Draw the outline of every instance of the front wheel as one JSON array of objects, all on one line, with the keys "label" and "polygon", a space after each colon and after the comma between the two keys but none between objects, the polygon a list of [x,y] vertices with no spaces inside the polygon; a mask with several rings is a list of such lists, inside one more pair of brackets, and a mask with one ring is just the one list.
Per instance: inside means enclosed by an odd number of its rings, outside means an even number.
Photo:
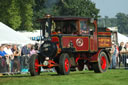
[{"label": "front wheel", "polygon": [[99,73],[106,72],[108,68],[108,59],[106,53],[102,51],[102,52],[99,53],[98,58],[98,62],[93,64],[93,68],[95,73]]},{"label": "front wheel", "polygon": [[37,54],[33,54],[30,58],[29,63],[29,69],[31,76],[35,76],[40,74],[40,70],[42,69],[38,66],[40,64],[39,60],[39,56]]},{"label": "front wheel", "polygon": [[57,70],[57,73],[63,75],[68,75],[70,72],[70,64],[69,55],[66,53],[64,53],[60,55],[59,62],[59,66]]}]

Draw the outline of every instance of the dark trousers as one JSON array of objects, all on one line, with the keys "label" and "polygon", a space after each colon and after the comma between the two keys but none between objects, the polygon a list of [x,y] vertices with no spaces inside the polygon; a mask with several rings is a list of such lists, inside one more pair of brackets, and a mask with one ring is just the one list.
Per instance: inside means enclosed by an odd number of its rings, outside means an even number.
[{"label": "dark trousers", "polygon": [[28,61],[29,57],[27,56],[21,56],[20,58],[20,62],[21,72],[22,70],[23,69],[28,69]]},{"label": "dark trousers", "polygon": [[13,70],[14,60],[12,60],[10,61],[11,65],[11,72],[15,72]]},{"label": "dark trousers", "polygon": [[16,72],[20,71],[20,56],[16,56],[14,57],[13,66],[13,72]]},{"label": "dark trousers", "polygon": [[124,67],[127,68],[128,68],[128,64],[127,64],[126,60],[128,57],[128,55],[126,54],[122,54],[121,56],[120,54],[119,61],[119,68],[122,61]]},{"label": "dark trousers", "polygon": [[7,66],[6,59],[5,58],[1,58],[0,61],[0,73],[8,72],[7,71]]},{"label": "dark trousers", "polygon": [[124,63],[125,69],[128,69],[128,62],[127,64],[128,55],[125,55],[123,59]]},{"label": "dark trousers", "polygon": [[119,54],[119,69],[122,61],[123,64],[123,56]]}]

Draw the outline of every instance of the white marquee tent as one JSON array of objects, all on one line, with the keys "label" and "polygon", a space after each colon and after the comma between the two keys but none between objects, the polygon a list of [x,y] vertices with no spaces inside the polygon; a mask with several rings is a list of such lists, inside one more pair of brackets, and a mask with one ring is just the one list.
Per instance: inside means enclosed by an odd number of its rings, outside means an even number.
[{"label": "white marquee tent", "polygon": [[117,32],[118,42],[120,45],[120,42],[124,42],[124,43],[128,42],[128,37],[118,32],[118,28],[116,27],[109,27],[107,28],[114,32]]},{"label": "white marquee tent", "polygon": [[36,30],[32,32],[22,31],[17,31],[22,34],[28,38],[40,36],[40,30]]},{"label": "white marquee tent", "polygon": [[17,32],[11,28],[1,22],[0,23],[0,44],[22,44],[22,45],[30,43],[34,43],[34,42],[25,36]]},{"label": "white marquee tent", "polygon": [[120,42],[124,42],[124,43],[128,42],[128,37],[120,33],[116,34],[118,35],[118,42],[120,45]]}]

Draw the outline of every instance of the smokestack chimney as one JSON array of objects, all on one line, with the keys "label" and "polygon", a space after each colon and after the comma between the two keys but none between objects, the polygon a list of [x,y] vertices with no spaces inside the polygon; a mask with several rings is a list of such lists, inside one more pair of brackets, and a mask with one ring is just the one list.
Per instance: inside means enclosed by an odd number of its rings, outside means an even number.
[{"label": "smokestack chimney", "polygon": [[50,18],[52,16],[50,14],[46,14],[45,17],[46,18]]}]

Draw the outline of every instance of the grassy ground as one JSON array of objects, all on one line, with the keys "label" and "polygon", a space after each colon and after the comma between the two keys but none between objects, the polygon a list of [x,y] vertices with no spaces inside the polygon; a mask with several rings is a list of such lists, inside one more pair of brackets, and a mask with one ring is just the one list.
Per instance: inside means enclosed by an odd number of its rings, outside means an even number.
[{"label": "grassy ground", "polygon": [[30,74],[21,74],[10,76],[4,76],[0,77],[0,85],[128,85],[128,70],[120,69],[121,70],[118,69],[114,70],[108,70],[107,72],[103,73],[97,73],[97,74],[92,71],[83,71],[79,72],[79,71],[69,73],[71,74],[69,75],[59,75],[59,76],[55,73],[41,73],[41,75],[39,76],[31,77]]}]

